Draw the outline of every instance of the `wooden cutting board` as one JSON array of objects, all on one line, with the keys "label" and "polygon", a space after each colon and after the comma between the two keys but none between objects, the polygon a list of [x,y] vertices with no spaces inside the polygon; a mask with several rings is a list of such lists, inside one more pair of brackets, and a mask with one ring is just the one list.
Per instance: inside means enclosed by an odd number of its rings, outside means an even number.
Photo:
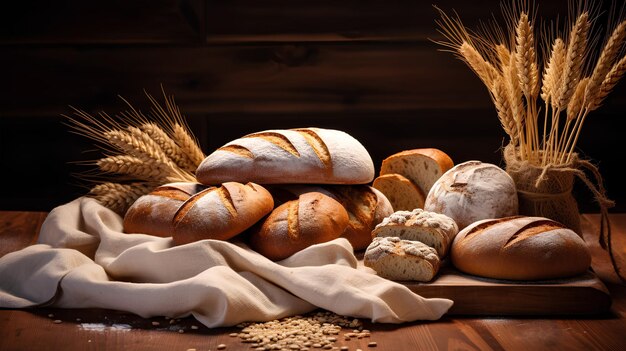
[{"label": "wooden cutting board", "polygon": [[449,265],[445,265],[433,281],[428,283],[408,282],[399,282],[421,296],[429,298],[434,297],[453,299],[454,303],[448,314],[455,315],[475,315],[510,316],[531,315],[535,316],[574,315],[591,315],[605,313],[609,311],[611,304],[611,299],[608,289],[592,271],[580,276],[566,279],[536,282],[521,282],[497,280],[472,276],[461,273]]}]

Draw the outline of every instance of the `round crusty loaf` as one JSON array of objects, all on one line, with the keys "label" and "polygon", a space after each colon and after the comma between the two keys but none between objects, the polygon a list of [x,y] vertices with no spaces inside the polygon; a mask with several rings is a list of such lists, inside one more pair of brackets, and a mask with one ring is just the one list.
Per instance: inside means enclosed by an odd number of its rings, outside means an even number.
[{"label": "round crusty loaf", "polygon": [[402,151],[388,157],[382,161],[380,175],[391,174],[399,174],[410,180],[426,194],[428,193],[435,181],[451,168],[454,164],[451,158],[444,152],[438,149],[432,148],[422,148]]},{"label": "round crusty loaf", "polygon": [[174,230],[173,219],[180,206],[193,195],[205,189],[207,187],[197,183],[180,182],[167,184],[156,188],[148,194],[140,197],[133,203],[126,213],[123,222],[124,232],[129,233],[140,233],[163,237],[168,237],[173,235]]},{"label": "round crusty loaf", "polygon": [[458,231],[458,227],[454,221],[446,215],[425,211],[421,209],[415,209],[412,211],[397,211],[386,218],[380,223],[375,228],[372,232],[372,237],[398,237],[402,239],[421,242],[435,249],[441,258],[445,257]]},{"label": "round crusty loaf", "polygon": [[410,280],[426,282],[431,280],[438,272],[440,265],[440,260],[434,249],[418,241],[403,240],[397,237],[375,237],[364,253],[364,265],[375,270],[379,276],[392,280]]},{"label": "round crusty loaf", "polygon": [[306,183],[333,184],[365,184],[371,182],[374,177],[373,161],[364,146],[347,133],[336,130],[316,128],[303,128],[286,130],[269,130],[251,134],[228,143],[205,158],[196,171],[196,177],[200,183],[211,185],[227,181],[250,181],[261,184]]},{"label": "round crusty loaf", "polygon": [[466,273],[490,278],[514,280],[536,280],[562,278],[581,274],[587,271],[591,262],[591,256],[585,243],[576,233],[559,223],[546,218],[516,216],[507,218],[483,220],[472,224],[458,234],[452,246],[451,255],[452,263],[461,271]]},{"label": "round crusty loaf", "polygon": [[424,208],[425,196],[422,190],[417,185],[407,178],[399,174],[392,173],[381,175],[375,179],[372,186],[386,196],[395,211],[406,210],[410,211],[416,208]]},{"label": "round crusty loaf", "polygon": [[266,215],[271,212],[274,206],[273,198],[267,190],[258,184],[251,183],[243,184],[235,182],[227,182],[218,187],[212,187],[204,190],[194,195],[182,204],[174,216],[173,220],[174,230],[173,238],[176,245],[184,244],[205,239],[227,240],[249,228]]},{"label": "round crusty loaf", "polygon": [[280,203],[296,199],[301,195],[308,192],[319,192],[336,200],[343,205],[349,216],[349,223],[341,237],[345,238],[352,244],[354,251],[363,250],[370,244],[372,239],[371,232],[377,224],[392,213],[393,209],[390,203],[384,195],[379,191],[367,185],[297,185],[282,185],[272,186],[268,188],[272,194],[276,202]]},{"label": "round crusty loaf", "polygon": [[291,200],[275,208],[267,218],[252,229],[249,239],[250,246],[259,253],[272,260],[282,260],[307,247],[316,244],[329,241],[337,238],[344,232],[349,220],[347,212],[341,204],[330,197],[318,192],[308,192],[299,196],[298,200]]},{"label": "round crusty loaf", "polygon": [[454,219],[460,229],[464,228],[473,222],[484,219],[501,218],[518,214],[518,200],[514,181],[505,171],[495,165],[478,161],[467,161],[456,166],[445,173],[433,186],[427,196],[424,208],[425,210],[444,214]]}]

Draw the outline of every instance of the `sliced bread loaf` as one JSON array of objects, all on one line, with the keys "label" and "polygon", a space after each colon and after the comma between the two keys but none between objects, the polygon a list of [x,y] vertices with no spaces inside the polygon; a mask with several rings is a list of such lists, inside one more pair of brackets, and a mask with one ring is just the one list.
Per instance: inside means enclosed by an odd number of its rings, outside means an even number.
[{"label": "sliced bread loaf", "polygon": [[399,174],[394,173],[390,174],[385,174],[380,176],[375,179],[372,186],[386,196],[395,211],[406,210],[412,210],[416,208],[423,208],[425,201],[425,194],[417,185],[410,180]]},{"label": "sliced bread loaf", "polygon": [[432,212],[425,211],[421,209],[416,209],[412,211],[397,211],[378,224],[372,232],[372,237],[398,237],[402,239],[414,241],[419,241],[431,247],[433,247],[441,258],[445,257],[458,231],[458,225],[448,216]]},{"label": "sliced bread loaf", "polygon": [[432,148],[424,148],[403,151],[390,156],[383,160],[380,173],[382,175],[395,173],[404,176],[410,180],[421,189],[424,194],[427,194],[434,183],[440,177],[454,165],[452,160],[447,154],[440,150]]},{"label": "sliced bread loaf", "polygon": [[392,280],[410,280],[426,282],[431,280],[438,272],[440,265],[440,260],[434,249],[420,242],[416,241],[403,240],[396,237],[389,237],[387,238],[375,237],[364,253],[364,265],[375,270],[379,276]]}]

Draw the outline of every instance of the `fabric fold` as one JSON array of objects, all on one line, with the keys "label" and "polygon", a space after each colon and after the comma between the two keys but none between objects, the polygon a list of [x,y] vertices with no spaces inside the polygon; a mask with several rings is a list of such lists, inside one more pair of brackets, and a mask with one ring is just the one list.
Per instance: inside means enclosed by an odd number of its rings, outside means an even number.
[{"label": "fabric fold", "polygon": [[452,301],[444,299],[425,299],[401,285],[357,268],[357,260],[348,241],[341,239],[309,247],[282,261],[272,262],[243,244],[212,240],[205,240],[174,247],[171,239],[139,234],[122,233],[122,218],[90,198],[80,198],[52,211],[42,226],[38,244],[0,258],[0,307],[17,308],[37,306],[48,303],[62,308],[105,308],[132,312],[144,317],[161,316],[179,317],[192,315],[208,327],[227,326],[246,321],[264,321],[307,312],[320,308],[344,315],[370,319],[374,322],[398,323],[417,320],[437,320],[451,307]]}]

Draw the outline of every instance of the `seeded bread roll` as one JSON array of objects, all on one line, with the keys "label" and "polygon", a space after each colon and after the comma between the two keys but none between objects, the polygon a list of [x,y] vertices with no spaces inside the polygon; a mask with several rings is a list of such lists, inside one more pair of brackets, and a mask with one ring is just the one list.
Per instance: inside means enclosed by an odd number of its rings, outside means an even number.
[{"label": "seeded bread roll", "polygon": [[271,212],[274,206],[273,198],[267,190],[258,184],[251,183],[243,184],[235,182],[227,182],[218,187],[211,187],[196,194],[183,203],[174,216],[173,220],[174,228],[174,244],[179,245],[205,239],[227,240],[249,228],[266,215]]},{"label": "seeded bread roll", "polygon": [[513,179],[503,170],[495,165],[478,161],[467,161],[454,167],[444,174],[435,184],[427,195],[424,210],[445,214],[454,219],[460,230],[474,222],[480,220],[506,217],[518,214],[518,200],[516,188]]},{"label": "seeded bread roll", "polygon": [[452,246],[451,255],[452,263],[461,271],[466,273],[490,278],[514,280],[537,280],[562,278],[585,273],[591,264],[591,256],[585,243],[576,233],[563,225],[547,218],[514,216],[506,218],[482,220],[472,224],[458,234]]},{"label": "seeded bread roll", "polygon": [[255,250],[271,260],[282,260],[309,246],[337,239],[345,230],[349,221],[347,212],[341,204],[332,198],[318,192],[308,192],[299,196],[297,200],[288,201],[274,209],[266,219],[255,226],[251,231],[249,239],[250,246]]},{"label": "seeded bread roll", "polygon": [[427,195],[432,186],[438,178],[455,165],[451,158],[444,152],[440,150],[432,148],[423,148],[403,151],[392,155],[383,160],[381,168],[380,175],[391,174],[399,174],[410,180]]},{"label": "seeded bread roll", "polygon": [[392,280],[409,280],[426,282],[431,280],[438,272],[440,265],[440,259],[434,249],[418,241],[402,240],[396,237],[375,237],[364,253],[364,265],[375,270],[379,276]]},{"label": "seeded bread roll", "polygon": [[391,204],[394,210],[395,211],[406,210],[410,211],[416,208],[424,208],[425,194],[417,185],[407,178],[399,174],[392,173],[381,175],[375,179],[372,186],[384,194]]},{"label": "seeded bread roll", "polygon": [[374,179],[374,168],[372,160],[366,149],[353,137],[343,131],[317,128],[303,128],[287,130],[269,130],[244,136],[228,143],[205,158],[197,169],[196,176],[200,183],[211,185],[227,181],[251,181],[261,184],[307,183],[330,184],[366,184]]},{"label": "seeded bread roll", "polygon": [[309,192],[319,192],[336,200],[343,205],[349,216],[349,223],[341,237],[348,239],[355,250],[364,250],[372,241],[371,232],[377,224],[393,212],[393,208],[385,196],[377,190],[367,185],[325,185],[321,186],[307,185],[280,185],[268,187],[278,204],[284,202],[297,199],[299,195]]},{"label": "seeded bread roll", "polygon": [[173,219],[180,206],[193,195],[205,189],[207,187],[197,183],[178,182],[180,183],[172,183],[157,187],[152,192],[137,199],[130,207],[125,215],[123,224],[125,233],[140,233],[163,237],[169,237],[173,235],[174,231],[174,226]]},{"label": "seeded bread roll", "polygon": [[458,232],[458,228],[454,220],[444,215],[417,209],[411,211],[398,211],[386,218],[379,224],[375,228],[372,232],[372,237],[398,237],[402,239],[414,241],[419,241],[435,249],[441,258],[445,257],[454,238]]}]

